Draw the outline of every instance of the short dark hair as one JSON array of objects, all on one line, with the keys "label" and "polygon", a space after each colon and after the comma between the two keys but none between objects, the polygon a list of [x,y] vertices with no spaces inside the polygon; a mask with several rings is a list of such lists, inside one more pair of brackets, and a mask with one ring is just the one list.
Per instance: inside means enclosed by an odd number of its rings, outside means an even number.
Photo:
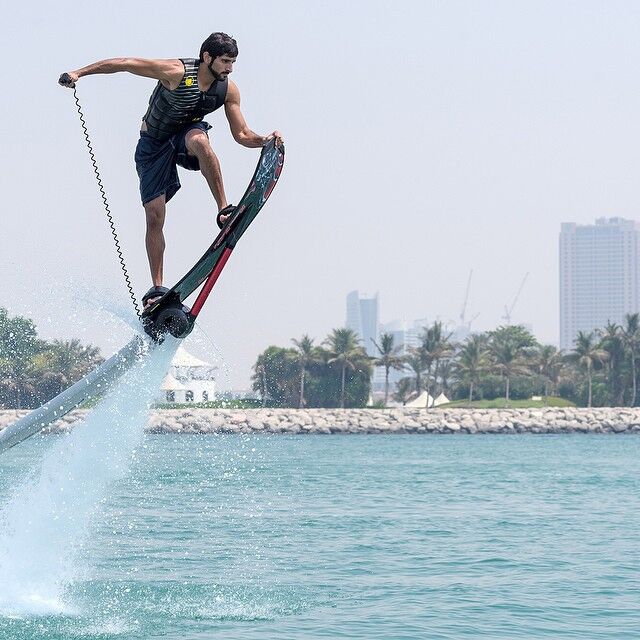
[{"label": "short dark hair", "polygon": [[203,43],[200,50],[200,54],[199,58],[202,63],[204,51],[205,52],[209,53],[214,59],[220,56],[225,55],[235,58],[238,56],[238,47],[235,39],[225,33],[219,32],[215,32],[210,35]]}]

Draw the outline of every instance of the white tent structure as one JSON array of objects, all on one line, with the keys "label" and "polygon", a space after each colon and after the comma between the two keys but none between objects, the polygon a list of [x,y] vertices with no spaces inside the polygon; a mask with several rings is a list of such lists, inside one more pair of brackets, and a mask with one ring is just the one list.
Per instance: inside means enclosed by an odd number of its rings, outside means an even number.
[{"label": "white tent structure", "polygon": [[404,406],[408,408],[419,408],[436,407],[449,402],[449,399],[442,393],[435,399],[425,391],[422,391],[417,397],[407,402]]},{"label": "white tent structure", "polygon": [[187,388],[176,379],[171,373],[167,373],[161,386],[162,401],[171,402],[184,403],[186,400],[186,394]]},{"label": "white tent structure", "polygon": [[186,351],[181,344],[175,355],[168,373],[161,387],[161,401],[182,403],[199,402],[206,402],[215,398],[216,378],[218,367],[199,359]]},{"label": "white tent structure", "polygon": [[443,393],[442,393],[438,395],[438,396],[434,401],[432,405],[436,407],[450,402],[450,399]]},{"label": "white tent structure", "polygon": [[429,395],[426,391],[422,391],[418,396],[407,402],[404,406],[407,408],[421,408],[432,407],[434,403],[433,397]]}]

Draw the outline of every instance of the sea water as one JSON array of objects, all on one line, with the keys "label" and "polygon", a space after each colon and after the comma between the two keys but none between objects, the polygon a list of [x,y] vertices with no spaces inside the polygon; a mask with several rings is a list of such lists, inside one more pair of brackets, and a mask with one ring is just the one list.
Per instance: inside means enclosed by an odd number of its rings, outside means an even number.
[{"label": "sea water", "polygon": [[[74,494],[66,502],[44,500],[40,470],[64,439],[44,437],[26,442],[0,458],[0,501],[16,505],[16,485],[39,506],[21,503],[39,527],[24,534],[7,534],[15,552],[11,568],[16,583],[0,583],[0,638],[25,639],[95,638],[104,639],[398,638],[640,638],[640,437],[593,435],[443,436],[254,436],[138,435],[140,440],[125,447],[136,451],[106,480],[97,455],[64,491]],[[55,573],[54,588],[47,593],[44,573]],[[71,549],[60,568],[57,546]],[[91,471],[101,476],[99,490],[92,486]],[[40,600],[24,596],[40,592]]]},{"label": "sea water", "polygon": [[17,473],[7,487],[4,503],[0,507],[0,611],[10,616],[26,613],[72,613],[73,609],[64,598],[65,589],[79,578],[81,571],[79,560],[84,543],[90,536],[91,517],[107,494],[112,483],[127,474],[142,436],[147,413],[178,344],[177,340],[167,340],[146,357],[139,360],[121,379],[110,393],[89,415],[81,426],[50,444],[43,456],[17,464],[28,445],[6,452],[1,461],[4,482],[5,471],[13,467]]}]

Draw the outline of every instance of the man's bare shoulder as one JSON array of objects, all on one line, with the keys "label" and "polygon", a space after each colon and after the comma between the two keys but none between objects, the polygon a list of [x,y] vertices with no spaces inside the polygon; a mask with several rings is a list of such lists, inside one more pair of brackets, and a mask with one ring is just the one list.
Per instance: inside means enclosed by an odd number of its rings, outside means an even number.
[{"label": "man's bare shoulder", "polygon": [[177,59],[167,59],[163,61],[166,65],[166,80],[171,86],[171,88],[175,88],[180,84],[185,72],[184,60],[176,58]]},{"label": "man's bare shoulder", "polygon": [[240,103],[240,93],[238,88],[236,84],[229,78],[228,83],[227,92],[225,100],[225,103]]},{"label": "man's bare shoulder", "polygon": [[168,59],[162,59],[157,61],[160,63],[164,63],[169,70],[169,67],[172,71],[177,72],[184,73],[184,68],[185,70],[183,59],[179,58],[172,58]]}]

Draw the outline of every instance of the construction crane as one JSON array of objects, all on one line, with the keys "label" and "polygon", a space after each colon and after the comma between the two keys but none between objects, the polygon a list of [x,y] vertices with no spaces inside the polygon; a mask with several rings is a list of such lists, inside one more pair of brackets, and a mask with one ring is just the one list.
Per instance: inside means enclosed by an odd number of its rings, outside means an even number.
[{"label": "construction crane", "polygon": [[528,271],[524,276],[522,280],[518,290],[510,306],[505,305],[504,309],[505,313],[503,317],[507,325],[511,325],[511,317],[515,306],[517,302],[525,284],[529,275]]},{"label": "construction crane", "polygon": [[481,314],[477,313],[470,319],[466,321],[466,316],[467,308],[470,292],[471,283],[473,274],[473,269],[471,269],[468,278],[462,306],[459,316],[459,320],[456,331],[457,335],[461,336],[460,339],[464,339],[471,331],[471,323]]},{"label": "construction crane", "polygon": [[479,317],[480,313],[478,312],[467,322],[467,326],[469,329],[470,332],[471,330],[471,324]]},{"label": "construction crane", "polygon": [[465,316],[469,295],[470,291],[470,287],[473,273],[473,269],[471,269],[469,274],[463,303],[459,318],[460,318],[460,324],[461,326],[465,324]]}]

